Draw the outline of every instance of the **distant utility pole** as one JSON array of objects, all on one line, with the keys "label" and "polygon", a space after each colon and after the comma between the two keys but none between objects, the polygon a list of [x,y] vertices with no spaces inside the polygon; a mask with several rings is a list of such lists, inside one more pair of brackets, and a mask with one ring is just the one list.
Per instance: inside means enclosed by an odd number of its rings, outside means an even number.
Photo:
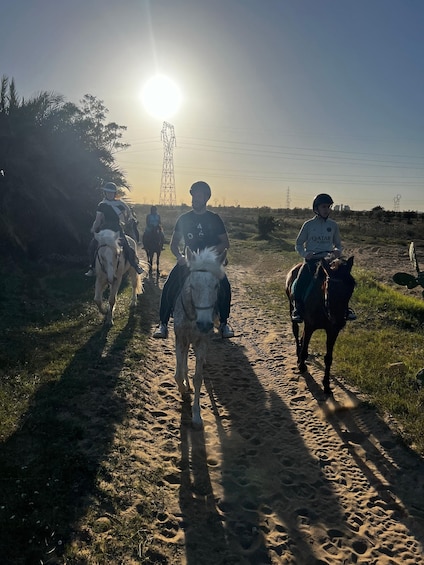
[{"label": "distant utility pole", "polygon": [[394,210],[395,212],[399,212],[400,206],[400,202],[401,196],[402,195],[398,194],[394,197]]},{"label": "distant utility pole", "polygon": [[174,126],[167,122],[163,122],[163,127],[161,131],[161,138],[164,147],[163,164],[161,183],[159,202],[161,205],[176,206],[176,196],[174,170],[173,157],[173,149],[176,145],[176,140],[174,130]]},{"label": "distant utility pole", "polygon": [[286,209],[290,209],[291,202],[290,197],[290,187],[287,188],[286,201]]}]

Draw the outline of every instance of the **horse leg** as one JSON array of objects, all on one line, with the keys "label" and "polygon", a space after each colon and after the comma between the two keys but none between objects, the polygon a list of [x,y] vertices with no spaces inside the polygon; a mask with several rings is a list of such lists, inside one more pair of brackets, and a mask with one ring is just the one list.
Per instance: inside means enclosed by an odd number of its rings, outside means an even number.
[{"label": "horse leg", "polygon": [[330,385],[330,372],[332,364],[333,358],[333,351],[335,343],[337,338],[338,332],[335,334],[331,332],[327,332],[326,349],[326,353],[324,359],[325,368],[323,382],[324,393],[328,395],[332,395],[332,391]]},{"label": "horse leg", "polygon": [[299,359],[299,357],[302,343],[300,338],[299,337],[299,324],[296,322],[292,322],[292,331],[295,338],[296,348],[296,354]]},{"label": "horse leg", "polygon": [[160,251],[156,253],[156,269],[158,276],[159,274],[159,263],[160,255]]},{"label": "horse leg", "polygon": [[176,371],[174,377],[178,387],[178,389],[182,396],[185,395],[191,391],[190,385],[188,379],[188,360],[189,342],[187,338],[176,333]]},{"label": "horse leg", "polygon": [[205,364],[206,350],[206,345],[203,340],[202,343],[197,346],[195,350],[196,361],[195,368],[195,373],[193,379],[194,391],[194,395],[192,407],[192,421],[193,427],[199,429],[203,427],[203,421],[201,417],[200,410],[200,394],[201,388],[203,381],[203,368]]},{"label": "horse leg", "polygon": [[121,283],[121,278],[115,279],[110,287],[109,298],[109,307],[105,319],[105,324],[112,327],[114,323],[113,318],[116,301],[117,294]]},{"label": "horse leg", "polygon": [[298,364],[298,368],[301,373],[306,372],[307,368],[306,363],[309,353],[308,350],[311,337],[313,332],[309,328],[305,323],[305,326],[301,340],[299,343]]},{"label": "horse leg", "polygon": [[107,284],[106,280],[101,275],[97,275],[96,277],[94,301],[96,304],[100,313],[105,315],[107,311],[103,305],[103,294]]}]

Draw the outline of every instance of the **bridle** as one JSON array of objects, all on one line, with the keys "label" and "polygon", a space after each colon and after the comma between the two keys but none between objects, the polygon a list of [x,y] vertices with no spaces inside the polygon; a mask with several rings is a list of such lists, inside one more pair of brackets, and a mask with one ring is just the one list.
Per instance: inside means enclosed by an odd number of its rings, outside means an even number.
[{"label": "bridle", "polygon": [[[215,308],[216,300],[213,304],[206,306],[199,306],[194,303],[191,292],[190,294],[190,305],[194,311],[200,311],[207,310]],[[184,295],[185,294],[181,293],[181,302],[183,310],[186,316],[190,321],[194,321],[197,317],[191,317],[187,309],[184,299]],[[196,269],[189,272],[188,281],[192,273],[197,272],[211,272],[206,269]]]},{"label": "bridle", "polygon": [[117,256],[117,265],[116,269],[118,269],[120,263],[122,252],[122,247],[119,246],[115,247],[110,246],[112,245],[106,244],[102,244],[98,246],[96,250],[95,261],[98,260],[100,266],[103,273],[107,274],[104,264],[102,261],[101,255],[99,254],[99,250],[104,247],[108,247],[114,251],[116,250]]}]

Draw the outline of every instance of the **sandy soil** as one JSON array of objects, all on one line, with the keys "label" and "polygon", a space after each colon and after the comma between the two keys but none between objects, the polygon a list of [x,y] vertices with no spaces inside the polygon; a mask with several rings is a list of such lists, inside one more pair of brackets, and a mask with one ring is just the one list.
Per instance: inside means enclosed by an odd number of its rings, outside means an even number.
[{"label": "sandy soil", "polygon": [[[131,439],[131,456],[126,458],[126,473],[130,478],[142,465],[165,470],[165,481],[159,485],[164,500],[151,527],[151,544],[145,555],[151,563],[203,565],[258,564],[424,564],[424,461],[401,444],[388,425],[361,398],[360,393],[347,387],[340,376],[333,377],[334,400],[323,399],[321,391],[322,369],[311,361],[308,374],[300,375],[297,371],[291,327],[283,321],[276,327],[268,321],[267,314],[254,308],[243,288],[244,278],[254,276],[253,270],[230,266],[227,271],[233,288],[232,324],[237,336],[228,341],[212,336],[202,397],[203,431],[194,431],[190,424],[189,405],[182,403],[173,379],[174,355],[172,328],[168,340],[150,340],[151,359],[134,379],[129,403],[131,410],[126,432]],[[366,250],[353,249],[357,265],[387,265],[387,258],[379,247]],[[412,272],[404,251],[400,251],[396,269]],[[140,406],[139,397],[148,391],[147,405]],[[136,512],[139,499],[126,512]],[[162,264],[164,275],[170,266]],[[161,276],[158,292],[164,282]]]}]

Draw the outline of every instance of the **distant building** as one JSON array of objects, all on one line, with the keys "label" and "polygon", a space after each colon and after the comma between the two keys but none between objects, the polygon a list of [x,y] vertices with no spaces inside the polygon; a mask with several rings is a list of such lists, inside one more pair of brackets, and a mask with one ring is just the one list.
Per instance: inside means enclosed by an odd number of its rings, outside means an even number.
[{"label": "distant building", "polygon": [[339,204],[341,205],[337,204],[334,206],[334,210],[338,212],[339,211],[350,211],[351,209],[349,205]]}]

